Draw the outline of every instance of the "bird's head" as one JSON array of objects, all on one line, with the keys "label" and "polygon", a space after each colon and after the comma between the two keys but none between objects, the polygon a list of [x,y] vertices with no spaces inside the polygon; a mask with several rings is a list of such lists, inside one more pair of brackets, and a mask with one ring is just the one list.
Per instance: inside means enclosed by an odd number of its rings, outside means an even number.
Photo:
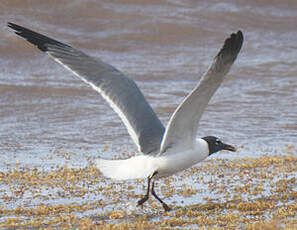
[{"label": "bird's head", "polygon": [[236,148],[234,146],[223,143],[219,138],[212,136],[209,136],[201,138],[204,140],[208,143],[209,151],[209,155],[210,155],[217,152],[222,150],[226,150],[234,152],[236,151]]}]

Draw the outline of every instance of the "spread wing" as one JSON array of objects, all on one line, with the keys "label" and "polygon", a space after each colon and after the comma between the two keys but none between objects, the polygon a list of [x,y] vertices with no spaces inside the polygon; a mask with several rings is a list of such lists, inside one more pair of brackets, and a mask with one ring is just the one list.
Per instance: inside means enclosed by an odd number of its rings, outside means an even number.
[{"label": "spread wing", "polygon": [[18,25],[8,22],[8,26],[14,30],[16,34],[22,37],[37,47],[42,51],[47,53],[56,61],[72,72],[78,77],[85,82],[102,95],[102,96],[117,113],[124,123],[131,137],[138,147],[139,151],[145,154],[155,153],[159,152],[161,141],[165,130],[161,122],[151,107],[146,100],[135,82],[112,66],[98,59],[93,58],[74,48],[68,45],[55,40]]},{"label": "spread wing", "polygon": [[194,89],[183,101],[177,108],[171,117],[166,129],[161,145],[161,149],[160,154],[164,153],[168,148],[173,147],[177,150],[182,149],[186,146],[190,147],[193,146],[195,139],[199,121],[210,99],[220,85],[236,58],[241,48],[243,41],[243,35],[241,31],[236,32],[238,33],[232,33],[230,37],[226,39],[224,45],[216,56],[212,64],[203,76],[198,84]]}]

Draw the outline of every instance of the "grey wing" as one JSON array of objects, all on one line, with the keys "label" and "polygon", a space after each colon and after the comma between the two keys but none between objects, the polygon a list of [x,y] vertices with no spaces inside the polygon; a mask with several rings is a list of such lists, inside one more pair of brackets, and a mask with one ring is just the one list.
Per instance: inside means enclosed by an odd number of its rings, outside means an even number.
[{"label": "grey wing", "polygon": [[212,64],[203,76],[198,84],[194,89],[183,101],[177,108],[171,117],[166,129],[161,145],[160,154],[164,153],[168,148],[173,147],[176,149],[181,149],[185,146],[191,147],[194,143],[199,121],[207,104],[212,96],[220,85],[223,80],[223,78],[228,72],[236,58],[242,46],[243,40],[243,35],[241,31],[239,31],[235,34],[231,34],[231,36],[225,40],[224,45],[216,56]]},{"label": "grey wing", "polygon": [[93,58],[70,46],[45,36],[23,27],[9,22],[8,26],[14,30],[16,34],[24,38],[31,43],[36,46],[42,51],[47,53],[66,68],[71,71],[82,80],[90,85],[103,96],[103,97],[118,114],[124,123],[131,137],[138,147],[139,151],[145,154],[155,153],[159,152],[161,142],[165,129],[161,122],[151,107],[146,100],[135,82],[112,66],[98,59]]}]

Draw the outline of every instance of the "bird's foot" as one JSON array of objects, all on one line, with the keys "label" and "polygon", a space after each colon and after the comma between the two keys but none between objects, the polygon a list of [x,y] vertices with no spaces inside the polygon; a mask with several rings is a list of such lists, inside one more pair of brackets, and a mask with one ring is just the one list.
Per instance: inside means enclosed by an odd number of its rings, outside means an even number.
[{"label": "bird's foot", "polygon": [[162,205],[165,211],[168,212],[172,210],[166,203],[162,203]]},{"label": "bird's foot", "polygon": [[139,206],[146,202],[148,200],[148,196],[146,196],[144,197],[137,202],[137,206]]}]

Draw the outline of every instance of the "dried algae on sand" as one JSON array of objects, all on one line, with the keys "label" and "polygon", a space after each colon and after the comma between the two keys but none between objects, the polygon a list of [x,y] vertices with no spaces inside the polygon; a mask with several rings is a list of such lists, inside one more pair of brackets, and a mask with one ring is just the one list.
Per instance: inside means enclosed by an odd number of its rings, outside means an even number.
[{"label": "dried algae on sand", "polygon": [[[173,211],[166,213],[159,204],[152,199],[142,208],[135,208],[136,201],[142,196],[144,184],[142,180],[122,182],[104,179],[91,162],[84,168],[72,168],[66,165],[52,167],[48,169],[38,168],[30,168],[25,166],[9,167],[0,171],[1,190],[0,194],[0,228],[6,228],[53,229],[57,228],[102,229],[170,229],[174,228],[189,229],[205,228],[210,229],[292,229],[297,228],[297,158],[294,152],[279,155],[225,159],[212,158],[178,175],[158,181],[160,194],[173,204]],[[71,162],[71,154],[64,154]]]}]

